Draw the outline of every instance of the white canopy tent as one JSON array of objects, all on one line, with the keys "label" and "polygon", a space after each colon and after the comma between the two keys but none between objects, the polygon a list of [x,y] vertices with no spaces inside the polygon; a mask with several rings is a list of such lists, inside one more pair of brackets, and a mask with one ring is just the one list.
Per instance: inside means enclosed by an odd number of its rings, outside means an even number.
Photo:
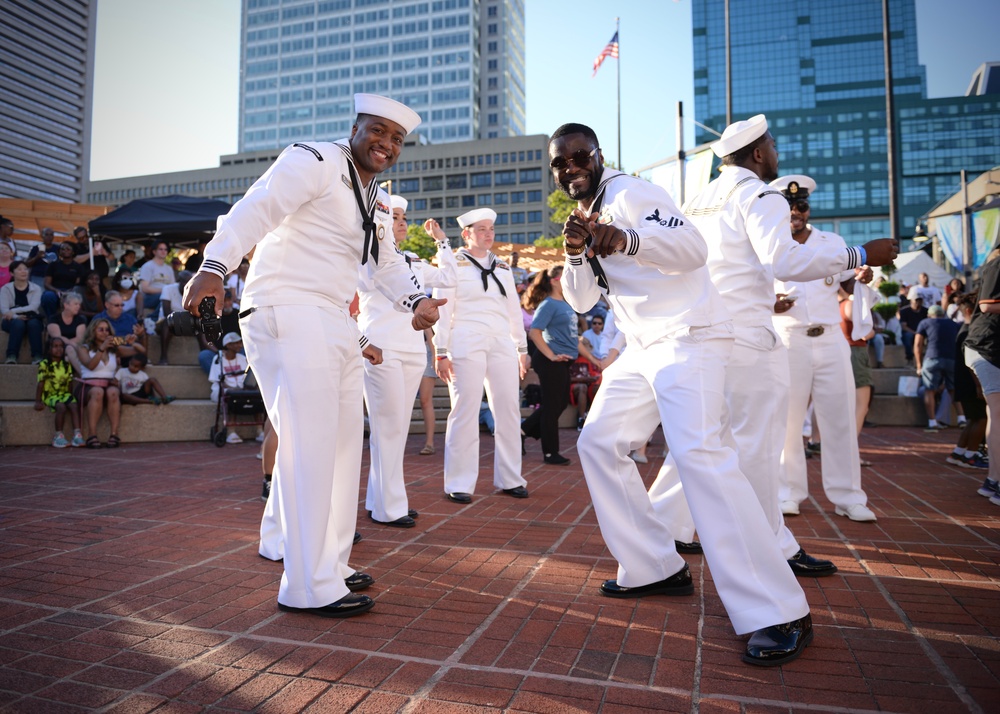
[{"label": "white canopy tent", "polygon": [[[908,285],[918,284],[918,277],[920,273],[928,273],[929,283],[943,290],[953,276],[936,264],[930,256],[922,250],[919,250],[900,254],[894,262],[897,269],[887,280]],[[873,269],[875,279],[883,277],[882,269],[877,267]]]}]

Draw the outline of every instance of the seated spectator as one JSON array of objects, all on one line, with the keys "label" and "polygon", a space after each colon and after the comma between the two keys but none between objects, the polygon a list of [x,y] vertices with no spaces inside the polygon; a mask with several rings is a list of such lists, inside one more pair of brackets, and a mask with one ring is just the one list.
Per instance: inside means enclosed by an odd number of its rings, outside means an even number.
[{"label": "seated spectator", "polygon": [[[57,337],[50,340],[46,357],[39,364],[34,409],[41,412],[47,405],[55,415],[55,434],[51,445],[56,448],[81,447],[85,443],[79,427],[79,419],[75,406],[76,401],[72,393],[72,384],[74,376],[73,368],[65,358],[66,344],[62,338]],[[74,432],[71,442],[64,437],[64,425],[67,412],[70,416]]]},{"label": "seated spectator", "polygon": [[[123,359],[130,357],[136,353],[146,354],[148,350],[147,337],[143,324],[138,321],[133,313],[126,312],[124,299],[119,291],[111,290],[105,296],[105,310],[94,317],[107,319],[111,325],[115,335],[122,344],[119,349],[118,356]],[[135,335],[134,341],[127,341],[130,335]]]},{"label": "seated spectator", "polygon": [[62,295],[60,312],[50,319],[46,327],[46,331],[49,339],[61,337],[67,344],[66,357],[76,369],[80,368],[76,348],[82,343],[87,323],[85,319],[79,314],[82,303],[82,297],[76,292],[69,292]]},{"label": "seated spectator", "polygon": [[913,359],[913,345],[917,327],[923,319],[927,318],[927,310],[916,286],[913,286],[907,295],[910,304],[901,306],[897,314],[901,329],[902,343],[904,347],[907,362],[911,363]]},{"label": "seated spectator", "polygon": [[188,257],[184,265],[184,269],[192,273],[196,273],[202,263],[204,256],[204,251],[208,243],[207,238],[201,238],[198,242],[198,246],[197,251],[189,256]]},{"label": "seated spectator", "polygon": [[121,295],[123,303],[123,312],[133,317],[138,318],[138,314],[137,307],[139,294],[137,285],[138,281],[132,272],[123,268],[117,271],[112,281],[112,289]]},{"label": "seated spectator", "polygon": [[29,252],[26,262],[31,272],[30,280],[44,290],[44,281],[47,268],[49,263],[54,261],[55,257],[54,238],[54,232],[52,228],[45,227],[41,232],[42,244],[33,246]]},{"label": "seated spectator", "polygon": [[148,361],[145,355],[137,354],[128,359],[128,366],[119,368],[115,374],[115,378],[119,384],[121,403],[130,405],[149,404],[157,405],[172,403],[176,398],[166,394],[156,379],[149,376],[144,370]]},{"label": "seated spectator", "polygon": [[[212,363],[208,378],[211,385],[211,401],[217,401],[220,397],[220,383],[226,390],[235,389],[243,389],[249,364],[245,356],[237,351],[242,348],[242,337],[236,333],[227,333],[222,340],[223,347],[221,352],[216,356]],[[241,443],[242,440],[235,431],[230,431],[226,443]]]},{"label": "seated spectator", "polygon": [[[233,295],[231,290],[225,289],[222,314],[220,320],[223,335],[231,333],[241,334],[240,330],[238,312],[233,305]],[[210,372],[212,364],[221,349],[222,344],[220,339],[217,344],[209,343],[202,334],[198,334],[201,349],[199,356],[199,364],[206,374]]]},{"label": "seated spectator", "polygon": [[122,255],[119,263],[118,272],[124,271],[130,273],[136,272],[138,268],[136,261],[137,257],[135,251],[131,249],[127,249]]},{"label": "seated spectator", "polygon": [[80,314],[89,321],[99,313],[104,312],[104,296],[105,290],[101,280],[100,274],[96,271],[89,271],[85,276],[82,284],[81,291],[82,302]]},{"label": "seated spectator", "polygon": [[[969,329],[969,325],[978,303],[978,293],[960,295],[959,306],[964,313],[965,321],[960,324],[956,339],[954,393],[956,406],[961,406],[965,419],[965,424],[960,417],[958,425],[962,429],[953,452],[945,459],[947,463],[970,469],[975,469],[987,471],[989,467],[988,461],[979,450],[986,438],[988,419],[986,403],[972,371],[966,364],[964,345]],[[996,489],[987,489],[988,493],[979,492],[989,497],[993,495]]]},{"label": "seated spectator", "polygon": [[139,270],[139,289],[142,294],[141,314],[137,314],[137,317],[155,316],[160,303],[161,294],[164,287],[176,281],[173,269],[167,261],[169,246],[165,240],[159,239],[152,243],[152,258],[144,263]]},{"label": "seated spectator", "polygon": [[954,394],[954,381],[956,341],[959,325],[945,316],[940,304],[935,304],[930,307],[927,318],[918,325],[915,338],[914,349],[916,372],[921,378],[925,389],[924,400],[928,421],[928,430],[941,428],[935,417],[936,409],[936,399],[945,389],[953,398]]},{"label": "seated spectator", "polygon": [[16,257],[16,247],[13,240],[14,225],[11,219],[0,216],[0,244],[5,244],[9,246],[12,257]]},{"label": "seated spectator", "polygon": [[478,422],[481,427],[485,426],[491,435],[495,435],[495,422],[487,399],[484,392],[484,396],[481,403]]},{"label": "seated spectator", "polygon": [[76,348],[80,365],[81,380],[83,387],[81,394],[85,412],[87,433],[86,448],[102,448],[96,433],[97,424],[105,407],[110,424],[111,433],[105,447],[116,448],[122,443],[118,435],[120,420],[120,393],[115,376],[118,365],[113,329],[107,319],[95,318],[87,328],[82,343]]},{"label": "seated spectator", "polygon": [[12,244],[5,242],[0,242],[0,287],[9,283],[12,279],[10,267],[14,260],[14,252]]},{"label": "seated spectator", "polygon": [[168,350],[173,334],[168,325],[166,318],[173,310],[182,310],[184,288],[193,274],[187,271],[181,271],[177,276],[177,281],[164,286],[160,298],[160,312],[157,324],[158,333],[160,337],[160,358],[157,364],[162,366],[169,364],[168,355]]},{"label": "seated spectator", "polygon": [[579,345],[579,355],[577,362],[582,364],[586,367],[589,378],[585,381],[571,380],[571,400],[577,407],[577,431],[582,430],[591,403],[599,385],[602,361],[607,357],[610,343],[603,334],[605,319],[604,314],[592,316],[590,327],[586,328],[585,324],[580,326],[585,328],[581,333],[578,341]]},{"label": "seated spectator", "polygon": [[60,244],[58,252],[58,259],[47,267],[45,279],[45,290],[42,297],[42,309],[49,321],[57,314],[60,299],[64,294],[76,291],[81,281],[81,266],[73,260],[75,255],[73,243],[64,242]]},{"label": "seated spectator", "polygon": [[529,282],[529,275],[528,271],[518,266],[519,260],[519,253],[516,251],[512,251],[508,261],[517,290],[519,294],[523,293]]},{"label": "seated spectator", "polygon": [[30,282],[30,272],[25,262],[16,259],[10,264],[12,281],[0,287],[0,327],[9,334],[5,364],[16,364],[24,335],[28,335],[33,365],[42,361],[43,355],[42,333],[43,325],[39,311],[42,291],[38,286]]}]

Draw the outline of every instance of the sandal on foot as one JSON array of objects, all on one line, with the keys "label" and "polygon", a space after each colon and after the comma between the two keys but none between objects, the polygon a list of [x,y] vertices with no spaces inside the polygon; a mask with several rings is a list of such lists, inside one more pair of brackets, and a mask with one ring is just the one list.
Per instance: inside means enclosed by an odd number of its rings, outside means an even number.
[{"label": "sandal on foot", "polygon": [[86,448],[91,449],[98,449],[103,447],[96,435],[88,437],[85,444]]},{"label": "sandal on foot", "polygon": [[106,448],[116,448],[120,446],[121,440],[117,435],[113,434],[109,436],[109,438],[106,444]]},{"label": "sandal on foot", "polygon": [[434,454],[436,450],[434,446],[430,445],[425,445],[419,452],[420,455],[430,455]]}]

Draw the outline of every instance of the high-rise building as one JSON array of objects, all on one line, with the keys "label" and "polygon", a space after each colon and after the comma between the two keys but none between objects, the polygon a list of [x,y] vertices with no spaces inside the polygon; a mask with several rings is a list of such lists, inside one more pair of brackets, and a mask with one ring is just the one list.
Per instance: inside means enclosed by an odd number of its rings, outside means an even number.
[{"label": "high-rise building", "polygon": [[524,38],[524,0],[243,0],[239,151],[277,148],[301,140],[324,140],[347,136],[354,121],[353,96],[356,92],[380,93],[404,102],[419,113],[424,123],[416,130],[434,144],[521,135],[525,129]]},{"label": "high-rise building", "polygon": [[[729,0],[729,41],[731,60],[731,101],[733,121],[765,112],[779,149],[782,174],[804,173],[815,177],[820,186],[812,200],[813,224],[839,232],[852,244],[889,234],[889,191],[881,0],[840,0],[835,3],[805,3],[795,0],[773,0],[764,6],[751,0]],[[889,0],[893,82],[895,102],[896,185],[899,207],[896,235],[912,237],[917,220],[936,203],[957,191],[961,168],[973,175],[992,168],[1000,151],[1000,94],[959,97],[965,87],[955,87],[955,97],[927,100],[925,68],[918,63],[915,0]],[[696,121],[721,131],[726,124],[726,39],[725,0],[692,0]],[[715,139],[710,133],[698,130],[698,143]]]},{"label": "high-rise building", "polygon": [[96,15],[96,0],[4,0],[0,5],[0,46],[4,54],[0,66],[0,100],[3,118],[0,122],[0,197],[67,202],[82,202],[85,181],[89,174],[90,133]]}]

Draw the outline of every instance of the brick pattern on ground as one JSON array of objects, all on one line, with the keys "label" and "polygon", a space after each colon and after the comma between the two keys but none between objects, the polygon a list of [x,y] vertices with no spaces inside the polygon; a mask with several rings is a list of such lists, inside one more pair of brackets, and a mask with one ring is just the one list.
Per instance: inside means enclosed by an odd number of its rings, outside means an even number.
[{"label": "brick pattern on ground", "polygon": [[[575,451],[576,430],[562,431],[563,451],[574,463],[565,467],[543,465],[537,443],[529,441],[523,468],[532,497],[516,500],[491,490],[492,438],[483,435],[479,492],[468,506],[450,503],[442,495],[443,436],[434,456],[418,456],[424,437],[410,436],[406,455],[410,506],[421,512],[415,529],[378,528],[367,519],[360,493],[358,527],[365,539],[353,549],[352,564],[376,577],[374,611],[341,621],[278,612],[275,599],[282,567],[257,556],[260,466],[254,442],[217,449],[208,443],[128,444],[117,450],[85,451],[27,447],[0,449],[0,711],[21,712],[350,712],[729,712],[813,710],[827,712],[997,712],[1000,697],[1000,509],[976,493],[984,474],[944,464],[958,430],[929,434],[914,428],[880,427],[862,435],[865,487],[879,522],[862,525],[834,515],[821,487],[818,459],[809,459],[811,498],[788,524],[810,554],[835,561],[841,571],[833,577],[801,581],[811,605],[817,638],[802,658],[780,669],[757,669],[740,663],[744,639],[733,633],[702,556],[687,556],[696,584],[695,596],[618,601],[599,596],[597,588],[617,567],[603,543]],[[662,462],[662,435],[658,434],[640,471],[649,484]]]}]

